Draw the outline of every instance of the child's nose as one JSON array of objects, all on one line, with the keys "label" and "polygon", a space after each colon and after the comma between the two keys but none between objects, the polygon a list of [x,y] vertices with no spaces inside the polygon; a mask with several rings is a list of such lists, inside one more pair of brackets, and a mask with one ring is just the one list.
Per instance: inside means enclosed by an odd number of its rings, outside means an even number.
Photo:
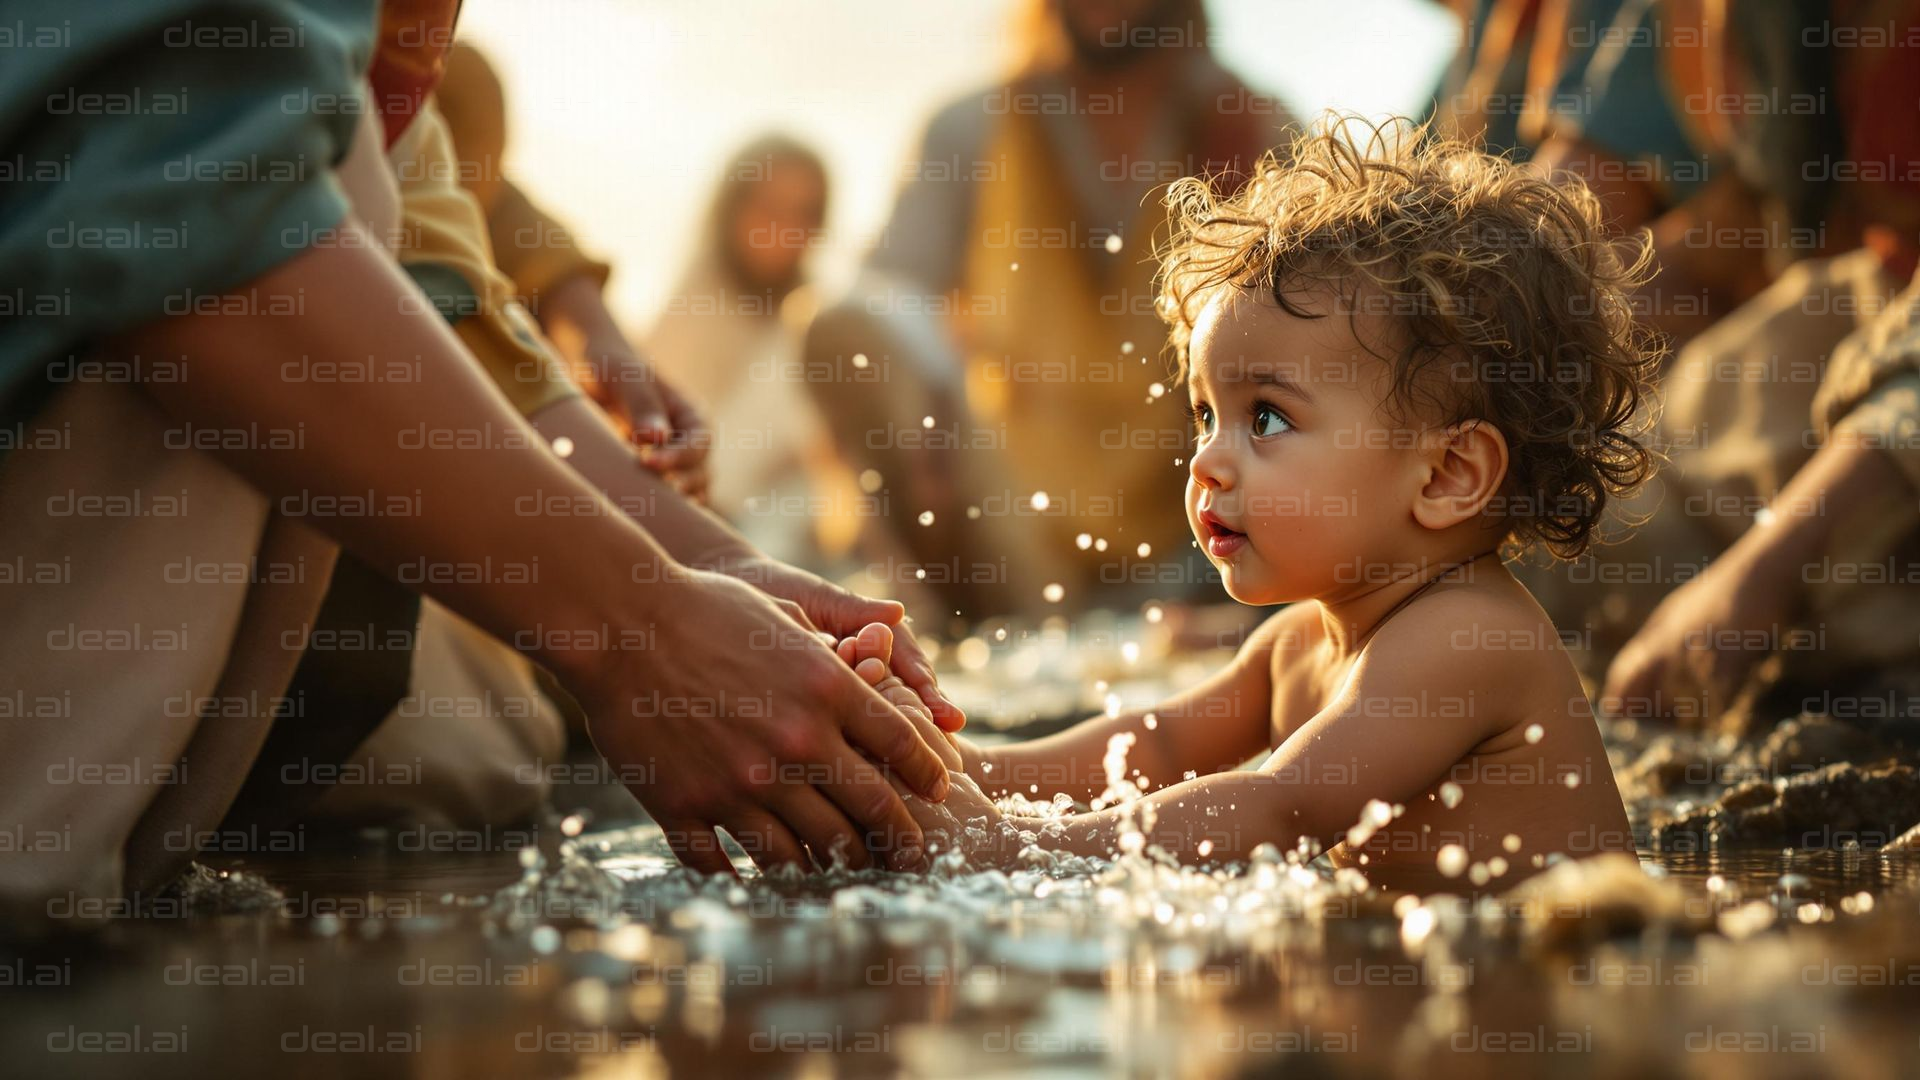
[{"label": "child's nose", "polygon": [[1229,489],[1233,487],[1235,476],[1230,448],[1224,438],[1217,436],[1203,443],[1198,449],[1190,463],[1190,474],[1195,481],[1207,487],[1219,489]]}]

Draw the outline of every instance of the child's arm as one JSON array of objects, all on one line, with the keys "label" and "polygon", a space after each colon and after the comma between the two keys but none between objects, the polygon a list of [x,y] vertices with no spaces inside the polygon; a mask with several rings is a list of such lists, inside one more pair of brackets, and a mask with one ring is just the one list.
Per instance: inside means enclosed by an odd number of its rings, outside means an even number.
[{"label": "child's arm", "polygon": [[981,749],[963,741],[960,752],[966,770],[989,794],[1028,793],[1035,784],[1042,795],[1062,791],[1082,801],[1096,798],[1107,786],[1103,763],[1111,737],[1131,733],[1136,739],[1127,756],[1128,778],[1146,777],[1148,789],[1178,781],[1185,772],[1208,773],[1236,766],[1270,745],[1272,659],[1277,643],[1282,648],[1301,618],[1315,616],[1309,604],[1275,614],[1254,631],[1228,667],[1194,688],[1151,708],[1125,711],[1116,716],[1091,719],[1051,736],[1022,743]]},{"label": "child's arm", "polygon": [[1053,825],[1041,819],[1010,819],[1020,829],[1037,832],[1041,848],[1109,858],[1118,850],[1122,832],[1136,831],[1184,862],[1244,860],[1262,842],[1289,849],[1303,836],[1317,841],[1323,849],[1341,841],[1371,799],[1405,804],[1427,792],[1479,743],[1499,731],[1500,723],[1481,689],[1529,677],[1515,658],[1531,654],[1473,652],[1471,661],[1446,645],[1450,628],[1488,623],[1484,612],[1467,600],[1442,595],[1405,611],[1378,634],[1338,695],[1253,771],[1218,773],[1166,787],[1131,805],[1074,816]]}]

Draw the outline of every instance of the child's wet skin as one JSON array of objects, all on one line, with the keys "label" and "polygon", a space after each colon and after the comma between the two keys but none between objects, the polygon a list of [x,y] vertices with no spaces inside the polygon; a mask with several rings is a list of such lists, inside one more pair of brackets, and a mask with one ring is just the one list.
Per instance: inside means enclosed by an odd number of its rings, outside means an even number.
[{"label": "child's wet skin", "polygon": [[951,785],[947,800],[937,805],[919,797],[894,778],[890,778],[925,834],[931,853],[937,854],[965,841],[965,826],[979,818],[997,822],[1000,816],[973,778],[964,771],[964,762],[952,736],[939,729],[920,697],[890,670],[894,634],[887,624],[870,623],[858,635],[840,640],[835,646],[837,654],[892,705],[908,717],[948,768]]}]

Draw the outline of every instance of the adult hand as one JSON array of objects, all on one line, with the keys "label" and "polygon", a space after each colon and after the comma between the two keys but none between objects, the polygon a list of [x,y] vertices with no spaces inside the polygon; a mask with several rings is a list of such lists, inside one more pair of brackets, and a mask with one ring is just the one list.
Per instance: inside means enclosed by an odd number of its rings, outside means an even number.
[{"label": "adult hand", "polygon": [[712,437],[700,413],[638,354],[605,306],[599,282],[588,275],[576,275],[554,286],[541,301],[540,320],[558,347],[571,359],[586,366],[593,377],[588,392],[603,409],[624,423],[632,443],[642,450],[642,460],[691,498],[704,498],[709,480],[705,465]]},{"label": "adult hand", "polygon": [[1601,705],[1608,711],[1639,715],[1668,711],[1673,700],[1704,695],[1705,716],[1717,717],[1755,664],[1779,648],[1801,605],[1805,570],[1814,559],[1846,553],[1846,539],[1857,531],[1872,535],[1878,517],[1890,512],[1906,513],[1915,489],[1890,455],[1878,448],[1884,437],[1842,424],[1819,451],[1786,482],[1761,518],[1701,575],[1669,594],[1609,669]]},{"label": "adult hand", "polygon": [[965,713],[941,692],[931,664],[906,624],[904,607],[897,602],[864,597],[809,572],[756,553],[704,563],[710,569],[756,586],[769,595],[796,603],[813,627],[837,639],[856,636],[865,625],[878,622],[893,628],[890,669],[919,696],[940,729],[955,733],[965,727]]},{"label": "adult hand", "polygon": [[940,760],[905,717],[862,681],[811,631],[784,615],[774,600],[740,581],[691,570],[683,578],[649,587],[669,592],[653,610],[685,615],[656,624],[624,651],[621,642],[595,643],[606,650],[585,700],[593,741],[664,831],[676,855],[693,868],[712,873],[732,872],[713,830],[723,827],[764,867],[807,862],[808,851],[824,863],[839,851],[855,869],[870,865],[869,848],[884,854],[891,869],[920,867],[925,843],[920,828],[873,759],[895,771],[909,789],[937,802],[945,799],[950,783]]},{"label": "adult hand", "polygon": [[1748,556],[1736,546],[1704,572],[1668,595],[1610,665],[1602,695],[1602,709],[1613,714],[1640,717],[1672,713],[1677,702],[1695,700],[1703,717],[1719,716],[1756,664],[1778,648],[1781,636],[1789,631],[1794,592],[1766,560]]},{"label": "adult hand", "polygon": [[622,341],[589,343],[585,351],[596,377],[590,391],[597,404],[624,423],[644,463],[673,482],[675,487],[688,497],[704,501],[711,481],[706,465],[712,438],[705,420],[691,404]]}]

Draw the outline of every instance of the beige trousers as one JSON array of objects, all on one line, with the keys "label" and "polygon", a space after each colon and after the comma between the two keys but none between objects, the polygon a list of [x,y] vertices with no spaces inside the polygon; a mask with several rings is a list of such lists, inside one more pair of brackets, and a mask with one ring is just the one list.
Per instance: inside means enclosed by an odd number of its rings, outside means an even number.
[{"label": "beige trousers", "polygon": [[198,849],[198,838],[218,826],[261,743],[301,653],[302,629],[318,610],[336,549],[313,530],[270,513],[267,499],[206,453],[168,447],[171,422],[139,387],[120,381],[68,385],[22,432],[22,445],[0,462],[0,556],[7,569],[0,592],[0,684],[14,697],[0,728],[0,903],[25,915],[98,911],[99,901],[162,884]]}]

